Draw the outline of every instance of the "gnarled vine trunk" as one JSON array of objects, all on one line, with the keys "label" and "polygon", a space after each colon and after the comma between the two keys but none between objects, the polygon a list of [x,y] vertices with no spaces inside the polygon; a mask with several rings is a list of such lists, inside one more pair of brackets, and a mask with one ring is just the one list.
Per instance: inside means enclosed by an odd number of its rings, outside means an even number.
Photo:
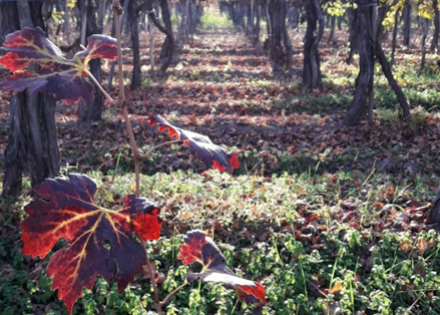
[{"label": "gnarled vine trunk", "polygon": [[[128,8],[129,0],[125,0],[124,2],[123,0],[123,8],[122,12],[124,13],[120,16],[120,26],[121,36],[122,34],[123,26],[125,23]],[[109,72],[108,77],[107,89],[111,91],[112,87],[114,72],[116,64],[116,61],[112,61]],[[114,37],[115,35],[115,24],[113,21],[112,25],[111,36]]]},{"label": "gnarled vine trunk", "polygon": [[[344,118],[344,124],[349,125],[356,125],[364,118],[368,108],[370,109],[370,115],[372,108],[372,96],[374,68],[374,57],[376,57],[389,84],[395,93],[402,110],[402,115],[404,119],[410,117],[409,106],[403,93],[392,73],[390,64],[386,58],[381,44],[380,35],[383,29],[382,23],[390,6],[383,5],[379,9],[379,13],[376,26],[374,25],[375,7],[368,5],[369,0],[358,0],[358,21],[360,24],[358,28],[360,30],[359,37],[360,71],[356,83],[356,90],[349,110]],[[375,31],[374,26],[378,29]]]},{"label": "gnarled vine trunk", "polygon": [[405,0],[405,3],[403,11],[403,17],[404,23],[403,30],[404,34],[403,39],[403,43],[406,47],[410,45],[411,36],[412,20],[412,7],[411,0]]},{"label": "gnarled vine trunk", "polygon": [[394,18],[395,18],[393,30],[392,47],[391,60],[390,64],[391,66],[391,68],[394,63],[395,52],[396,48],[397,39],[398,31],[398,25],[399,15],[397,10]]},{"label": "gnarled vine trunk", "polygon": [[255,6],[255,18],[256,16],[255,26],[253,29],[253,35],[252,44],[255,45],[259,44],[260,36],[260,32],[261,26],[260,28],[261,16],[261,6],[257,5],[259,6]]},{"label": "gnarled vine trunk", "polygon": [[245,6],[241,3],[237,1],[231,1],[229,4],[229,16],[230,16],[232,20],[234,25],[242,30],[245,26],[244,19]]},{"label": "gnarled vine trunk", "polygon": [[433,223],[437,224],[437,227],[440,227],[440,185],[437,189],[435,197],[432,203],[432,208],[430,209],[429,218],[430,223]]},{"label": "gnarled vine trunk", "polygon": [[436,48],[438,48],[439,39],[440,25],[440,16],[438,8],[438,0],[433,0],[432,5],[434,12],[434,21],[433,19],[434,26],[434,30],[433,37],[431,42],[431,46],[430,48],[431,52],[434,52]]},{"label": "gnarled vine trunk", "polygon": [[246,34],[250,36],[254,35],[253,34],[254,24],[254,0],[251,0],[249,4],[248,4],[246,8],[247,12],[246,27]]},{"label": "gnarled vine trunk", "polygon": [[391,66],[387,59],[383,50],[381,41],[379,35],[382,31],[383,26],[382,23],[389,9],[389,6],[380,6],[379,11],[377,25],[376,50],[377,59],[381,66],[382,70],[389,84],[395,93],[400,106],[402,110],[402,118],[406,119],[410,117],[410,112],[408,103],[404,94],[402,90],[397,82],[394,77],[391,70]]},{"label": "gnarled vine trunk", "polygon": [[331,16],[331,29],[330,34],[328,40],[329,45],[330,43],[335,44],[335,32],[336,20],[336,16]]},{"label": "gnarled vine trunk", "polygon": [[166,35],[166,37],[162,47],[160,55],[162,62],[161,71],[166,71],[170,64],[172,60],[174,49],[174,37],[172,29],[170,10],[168,4],[168,0],[160,0],[160,5],[162,13],[162,17],[165,24],[165,27],[159,22],[157,18],[153,9],[153,1],[149,0],[145,3],[148,14],[148,16],[151,21],[160,31]]},{"label": "gnarled vine trunk", "polygon": [[356,3],[358,4],[357,13],[357,22],[360,24],[355,28],[359,30],[359,42],[358,46],[360,59],[360,68],[358,76],[355,83],[356,89],[349,109],[344,119],[344,124],[349,126],[358,124],[365,116],[367,112],[368,107],[367,107],[373,86],[374,64],[375,47],[374,24],[374,13],[375,7],[368,6],[369,0],[360,0]]},{"label": "gnarled vine trunk", "polygon": [[304,85],[310,88],[316,88],[322,86],[322,76],[320,68],[320,58],[318,50],[319,43],[322,37],[324,30],[324,18],[318,0],[311,0],[306,2],[307,29],[305,38],[304,51],[303,80]]},{"label": "gnarled vine trunk", "polygon": [[423,18],[421,22],[422,25],[423,33],[421,41],[421,64],[419,72],[420,74],[423,70],[425,65],[426,53],[426,48],[425,46],[426,42],[426,38],[428,34],[429,30],[428,24],[429,22],[427,19]]},{"label": "gnarled vine trunk", "polygon": [[[32,188],[47,178],[58,176],[60,167],[55,118],[55,102],[52,96],[39,93],[32,96],[26,91],[12,96],[10,102],[10,113],[9,132],[5,157],[5,164],[2,197],[16,197],[21,193],[23,172],[30,175]],[[25,27],[32,27],[39,26],[45,29],[41,13],[42,3],[33,1],[29,2],[0,2],[0,37],[2,42],[7,34]]]},{"label": "gnarled vine trunk", "polygon": [[270,27],[271,33],[269,34],[270,54],[274,74],[282,71],[282,67],[286,64],[286,54],[283,48],[282,44],[283,34],[283,30],[285,25],[286,15],[286,2],[283,0],[271,0],[269,4],[269,10],[271,29]]},{"label": "gnarled vine trunk", "polygon": [[356,10],[351,7],[347,9],[347,14],[349,18],[350,25],[349,32],[349,44],[350,48],[349,55],[346,61],[349,65],[352,62],[354,54],[358,52],[359,38],[359,32],[358,25],[359,27],[358,18],[358,14],[357,10]]},{"label": "gnarled vine trunk", "polygon": [[[91,104],[85,106],[81,100],[78,106],[78,122],[80,123],[96,121],[100,121],[101,119],[103,107],[103,95],[102,93],[96,84],[92,82],[95,91],[94,98]],[[102,29],[97,22],[97,8],[92,1],[86,1],[82,0],[77,2],[81,10],[87,13],[85,21],[85,36],[86,38],[94,34],[98,34],[102,33]],[[101,64],[99,58],[90,61],[90,71],[97,80],[98,82],[102,82],[101,69]]]},{"label": "gnarled vine trunk", "polygon": [[128,20],[130,24],[131,42],[132,46],[133,62],[133,66],[132,77],[130,87],[131,90],[135,90],[136,88],[140,87],[142,78],[140,59],[139,36],[138,30],[139,18],[139,9],[136,4],[136,1],[132,0],[125,0],[131,2],[128,7],[128,13],[127,11]]},{"label": "gnarled vine trunk", "polygon": [[[174,37],[172,27],[170,11],[169,4],[167,0],[160,0],[160,5],[162,14],[162,18],[165,25],[164,29],[158,28],[166,34],[166,38],[162,46],[161,52],[160,54],[162,61],[161,71],[165,71],[171,63],[173,57],[174,47]],[[153,20],[154,24],[157,25]]]}]

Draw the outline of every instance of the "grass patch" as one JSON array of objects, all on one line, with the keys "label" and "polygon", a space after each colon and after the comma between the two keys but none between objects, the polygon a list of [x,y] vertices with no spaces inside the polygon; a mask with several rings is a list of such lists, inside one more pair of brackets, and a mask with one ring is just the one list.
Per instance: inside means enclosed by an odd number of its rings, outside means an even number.
[{"label": "grass patch", "polygon": [[224,28],[233,27],[233,24],[231,20],[225,14],[221,14],[216,12],[210,12],[205,14],[201,17],[201,21],[204,28]]},{"label": "grass patch", "polygon": [[[300,147],[279,149],[278,144],[279,135],[266,134],[260,139],[251,134],[241,149],[240,158],[242,165],[237,177],[210,171],[198,174],[190,170],[174,172],[164,158],[177,155],[182,162],[189,160],[177,146],[170,149],[160,148],[153,158],[142,161],[141,194],[162,206],[165,222],[160,240],[145,245],[151,247],[152,260],[166,279],[161,285],[162,298],[182,283],[189,268],[176,261],[183,232],[196,228],[209,231],[225,255],[228,264],[239,274],[262,283],[266,288],[268,302],[262,314],[335,314],[337,309],[343,314],[440,314],[440,293],[439,236],[427,227],[425,221],[438,177],[432,176],[440,168],[429,147],[408,148],[405,141],[396,130],[385,129],[387,134],[395,134],[398,140],[382,142],[382,134],[375,133],[369,138],[363,136],[372,132],[362,126],[353,134],[340,132],[334,138],[331,124],[328,129],[297,131],[288,138],[300,137]],[[239,109],[255,122],[264,107],[273,117],[305,112],[313,118],[296,117],[305,125],[325,123],[324,118],[346,110],[351,102],[355,75],[353,68],[342,67],[324,80],[325,89],[310,92],[303,89],[299,80],[287,83],[283,90],[271,79],[259,78],[262,70],[241,71],[240,76],[233,72],[238,66],[233,63],[188,70],[182,60],[182,71],[169,72],[167,84],[184,85],[198,81],[229,94],[227,105],[216,104],[214,109],[228,113],[228,107]],[[30,200],[28,198],[14,205],[3,205],[0,217],[0,309],[2,314],[68,314],[51,289],[51,280],[44,277],[48,258],[41,260],[22,256],[18,223],[24,214],[21,207]],[[74,314],[154,314],[153,297],[148,280],[140,276],[119,296],[116,286],[99,279],[92,290],[85,290],[74,310]],[[192,284],[173,297],[166,306],[166,314],[252,314],[252,307],[238,302],[234,293],[220,286]],[[107,207],[118,208],[122,196],[133,193],[135,176],[124,172],[133,170],[129,147],[116,145],[114,151],[87,155],[84,163],[92,164],[99,157],[116,158],[113,169],[107,170],[107,177],[98,172],[88,173],[102,188],[97,193],[98,203]],[[435,105],[437,92],[431,85],[436,80],[437,72],[429,69],[423,77],[416,76],[413,63],[399,63],[395,65],[396,77],[404,87],[411,104],[419,104],[413,111],[415,120],[423,124],[431,115],[428,110]],[[397,129],[398,112],[394,95],[380,75],[375,84],[376,115],[380,123]],[[208,14],[201,19],[206,27],[231,27],[232,23],[224,16]],[[220,56],[225,52],[219,48],[192,48],[188,45],[182,49],[206,58],[210,55]],[[237,94],[238,87],[259,88],[255,94],[263,98],[243,99],[253,93]],[[161,93],[161,83],[144,81],[143,87],[146,91]],[[403,172],[412,166],[408,161],[421,162],[415,176],[400,176]],[[340,54],[336,54],[323,65],[329,72],[338,60]],[[169,174],[157,173],[159,168],[158,162],[170,168]],[[382,165],[395,177],[379,172]],[[202,169],[193,160],[190,168]],[[65,242],[60,241],[55,248],[60,249]],[[172,97],[181,97],[181,91]],[[109,183],[115,173],[115,182]],[[178,116],[173,111],[168,116]]]},{"label": "grass patch", "polygon": [[[265,284],[268,302],[262,314],[323,314],[338,307],[344,315],[364,311],[368,314],[407,314],[409,308],[416,314],[438,314],[440,308],[438,290],[440,284],[439,237],[433,230],[427,231],[423,228],[427,202],[433,195],[430,184],[422,179],[413,182],[403,181],[378,173],[338,172],[324,175],[316,172],[268,177],[252,176],[233,177],[210,170],[202,175],[180,172],[141,177],[141,194],[163,206],[162,216],[165,221],[161,239],[151,244],[155,266],[166,276],[161,288],[162,298],[182,283],[189,269],[175,260],[184,234],[186,230],[197,228],[209,231],[227,258],[227,262],[238,274]],[[44,272],[48,259],[31,259],[22,256],[17,225],[10,223],[22,216],[23,201],[11,208],[8,215],[2,217],[3,232],[0,238],[0,255],[1,275],[0,308],[3,314],[34,314],[42,310],[47,314],[68,314],[51,289],[51,280],[47,279]],[[138,278],[119,296],[115,284],[99,279],[92,290],[86,290],[74,308],[74,314],[154,314],[152,303],[153,296],[147,279]],[[251,314],[253,307],[237,302],[234,292],[217,285],[204,285],[192,284],[174,296],[166,306],[166,314]],[[102,188],[97,193],[97,202],[108,207],[117,207],[121,197],[132,192],[135,178],[131,175],[116,176],[114,184],[99,172],[88,173]]]}]

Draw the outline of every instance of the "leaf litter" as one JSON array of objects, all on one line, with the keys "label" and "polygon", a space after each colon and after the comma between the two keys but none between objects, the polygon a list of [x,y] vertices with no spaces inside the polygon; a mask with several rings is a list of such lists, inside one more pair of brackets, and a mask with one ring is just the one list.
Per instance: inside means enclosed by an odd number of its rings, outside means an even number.
[{"label": "leaf litter", "polygon": [[[344,128],[341,123],[346,107],[327,108],[325,103],[311,108],[301,88],[273,80],[270,75],[270,65],[263,51],[253,47],[244,40],[237,41],[236,33],[217,38],[208,33],[203,33],[181,52],[178,70],[172,69],[164,76],[154,80],[149,77],[142,88],[129,93],[129,110],[135,124],[135,133],[139,144],[152,146],[155,135],[144,127],[146,114],[159,113],[166,116],[174,125],[209,136],[215,142],[240,150],[239,161],[246,166],[235,172],[264,176],[253,181],[252,190],[242,192],[244,211],[236,210],[228,217],[225,212],[238,207],[223,197],[206,201],[206,196],[173,192],[162,196],[153,192],[154,198],[166,205],[171,221],[164,225],[164,233],[170,236],[177,230],[182,234],[195,224],[214,232],[217,237],[231,244],[269,242],[279,234],[293,234],[296,240],[311,250],[319,250],[328,245],[328,235],[336,232],[341,240],[349,237],[346,228],[342,229],[340,224],[362,232],[361,237],[369,246],[358,259],[365,273],[371,271],[375,258],[374,245],[387,230],[396,233],[409,233],[413,237],[399,243],[398,250],[417,259],[437,246],[437,241],[417,236],[431,228],[426,219],[429,208],[428,201],[438,183],[439,170],[436,151],[440,144],[439,119],[431,115],[420,128],[417,135],[410,134],[404,124],[390,125],[379,120],[370,125],[365,122],[354,128]],[[131,159],[126,140],[122,117],[117,115],[118,110],[107,104],[103,121],[85,129],[76,127],[76,110],[60,104],[57,119],[61,153],[64,164],[83,172],[98,169],[109,175],[124,163],[129,164]],[[207,167],[196,161],[182,148],[163,148],[156,156],[159,161],[158,165],[144,161],[143,172],[150,173],[195,169],[199,173]],[[308,168],[313,175],[306,181],[313,185],[326,182],[323,190],[312,191],[310,187],[291,187],[288,196],[273,197],[276,186],[268,175],[286,172],[303,174]],[[340,281],[330,286],[318,276],[307,280],[307,288],[318,298],[328,294],[337,294],[342,290]],[[363,185],[367,191],[372,189],[370,206],[377,210],[365,217],[364,204],[352,196],[354,192],[366,198]],[[8,115],[1,115],[0,151],[5,149]],[[286,219],[286,213],[276,213],[277,206],[287,202],[294,203],[295,215]],[[424,176],[425,191],[418,194],[402,188],[405,184],[416,186],[419,176]],[[191,222],[202,211],[185,212],[185,203],[204,209],[202,222]],[[258,206],[258,200],[267,203],[267,198],[273,198],[270,211],[262,211]],[[317,92],[316,98],[331,96],[337,91],[327,88]],[[392,183],[384,186],[381,177],[393,176]],[[203,175],[206,182],[214,175],[206,171]],[[238,185],[226,179],[221,185],[233,186]],[[414,301],[414,293],[408,285],[407,293]],[[7,112],[6,102],[1,102],[2,112]],[[349,173],[349,176],[339,176],[340,172]],[[322,209],[326,209],[330,215],[326,217]],[[377,178],[370,182],[371,173]],[[293,176],[285,181],[295,181]],[[373,181],[377,187],[369,187]],[[3,272],[11,274],[7,267]],[[203,62],[199,56],[202,50]]]}]

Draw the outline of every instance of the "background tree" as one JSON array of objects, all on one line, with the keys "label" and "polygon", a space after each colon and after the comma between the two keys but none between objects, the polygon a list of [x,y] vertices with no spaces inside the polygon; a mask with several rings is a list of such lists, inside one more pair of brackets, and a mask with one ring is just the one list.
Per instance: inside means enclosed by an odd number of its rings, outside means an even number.
[{"label": "background tree", "polygon": [[357,0],[357,23],[356,30],[359,30],[358,39],[359,37],[359,43],[358,47],[360,60],[359,73],[355,83],[356,90],[348,112],[343,120],[346,125],[354,125],[359,123],[364,117],[369,106],[372,106],[374,69],[375,41],[375,13],[376,7],[368,5],[370,1],[368,0]]},{"label": "background tree", "polygon": [[160,31],[166,35],[166,37],[162,45],[160,56],[162,62],[161,71],[164,72],[170,66],[173,56],[174,51],[175,41],[172,28],[171,17],[171,8],[169,7],[168,0],[159,0],[159,4],[161,9],[162,20],[165,26],[163,26],[156,16],[155,10],[153,10],[153,0],[147,0],[145,4],[147,11],[149,17],[153,23]]},{"label": "background tree", "polygon": [[287,4],[285,0],[266,0],[267,2],[268,14],[267,18],[269,35],[268,40],[271,62],[272,60],[272,68],[275,76],[281,74],[283,70],[290,71],[292,60],[292,47],[289,36],[287,32],[286,14],[287,12]]},{"label": "background tree", "polygon": [[412,21],[413,10],[412,5],[412,1],[410,0],[405,0],[404,4],[403,13],[403,19],[404,23],[403,30],[404,34],[403,39],[403,43],[405,46],[409,46],[410,44],[411,37]]},{"label": "background tree", "polygon": [[344,118],[345,125],[356,125],[364,118],[366,113],[369,112],[369,120],[372,121],[373,107],[373,89],[374,69],[375,57],[381,66],[382,71],[387,79],[389,84],[395,93],[402,110],[402,115],[405,120],[410,117],[409,105],[400,87],[394,77],[392,73],[390,64],[386,58],[382,46],[380,35],[383,30],[383,22],[390,9],[390,5],[385,1],[379,3],[379,10],[377,22],[375,21],[376,7],[371,5],[369,0],[357,0],[357,20],[359,24],[356,29],[359,29],[359,42],[360,68],[358,77],[355,84],[356,88],[355,93],[348,112]]},{"label": "background tree", "polygon": [[[5,162],[2,196],[7,197],[16,197],[20,194],[22,187],[22,178],[24,172],[30,175],[32,188],[47,178],[59,175],[59,154],[55,121],[55,101],[51,95],[38,93],[32,96],[26,91],[12,96],[10,100],[10,118],[8,140],[4,158]],[[38,1],[19,1],[17,2],[0,2],[0,42],[3,43],[5,36],[10,33],[25,27],[34,27],[38,26],[45,29],[42,13],[42,3]]]},{"label": "background tree", "polygon": [[348,59],[347,57],[346,61],[349,65],[353,60],[354,53],[358,53],[359,37],[359,32],[360,34],[358,27],[360,25],[358,22],[358,12],[354,7],[353,5],[349,5],[346,9],[347,14],[349,21],[349,45],[350,49]]},{"label": "background tree", "polygon": [[[91,0],[78,0],[77,3],[79,10],[85,14],[80,16],[83,18],[84,23],[81,23],[85,29],[84,34],[85,37],[80,41],[84,41],[83,45],[85,46],[85,39],[86,38],[94,34],[102,34],[102,26],[98,22],[98,3]],[[103,104],[103,97],[102,93],[94,82],[93,84],[95,91],[95,97],[92,103],[86,107],[81,100],[78,109],[78,122],[85,122],[100,121],[101,119]],[[102,80],[101,63],[99,58],[90,61],[90,71],[100,83]]]},{"label": "background tree", "polygon": [[434,52],[436,48],[438,49],[439,40],[440,24],[439,4],[438,0],[432,0],[432,8],[434,12],[434,16],[433,20],[434,30],[433,37],[432,39],[430,48],[431,52]]},{"label": "background tree", "polygon": [[124,0],[129,1],[128,8],[127,16],[128,16],[127,22],[129,23],[130,27],[131,40],[133,59],[133,64],[132,77],[130,87],[131,90],[134,90],[140,86],[142,78],[140,59],[139,36],[138,28],[140,11],[142,11],[143,4],[139,3],[135,0]]},{"label": "background tree", "polygon": [[304,85],[310,88],[316,88],[322,86],[322,76],[320,68],[320,59],[318,50],[320,42],[324,32],[324,19],[320,5],[318,0],[306,1],[306,9],[307,29],[304,42],[304,57],[303,74],[302,76]]},{"label": "background tree", "polygon": [[177,37],[176,42],[185,42],[189,40],[191,36],[195,33],[197,25],[201,25],[201,17],[203,14],[203,6],[202,2],[196,3],[196,1],[190,0],[182,0],[177,2],[175,7],[176,9],[176,13],[180,13],[180,25],[177,33]]}]

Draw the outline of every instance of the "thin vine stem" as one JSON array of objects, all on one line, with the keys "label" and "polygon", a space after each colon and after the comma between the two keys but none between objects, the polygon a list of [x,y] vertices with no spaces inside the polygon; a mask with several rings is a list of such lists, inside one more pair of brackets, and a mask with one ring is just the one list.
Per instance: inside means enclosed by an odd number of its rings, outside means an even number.
[{"label": "thin vine stem", "polygon": [[113,11],[115,23],[116,38],[117,42],[118,64],[119,90],[118,104],[120,105],[124,118],[126,125],[127,130],[130,141],[130,145],[132,149],[134,158],[135,172],[135,195],[137,199],[140,193],[139,162],[139,153],[134,136],[132,128],[127,109],[127,105],[125,96],[125,92],[123,74],[121,44],[121,37],[119,16],[121,13],[122,9],[119,4],[119,0],[113,0]]},{"label": "thin vine stem", "polygon": [[146,247],[145,248],[146,256],[147,268],[149,272],[150,279],[154,294],[155,298],[155,304],[158,315],[162,315],[162,308],[161,310],[162,303],[161,303],[159,298],[158,291],[156,283],[155,270],[154,265],[152,266],[148,255],[148,251]]},{"label": "thin vine stem", "polygon": [[115,101],[107,92],[96,79],[92,73],[88,70],[86,69],[82,70],[87,74],[90,79],[94,82],[103,94],[108,101],[113,104],[115,103]]},{"label": "thin vine stem", "polygon": [[[119,0],[113,0],[113,8],[112,8],[114,17],[117,43],[117,51],[119,86],[119,95],[117,104],[120,106],[123,113],[126,124],[126,126],[130,141],[130,145],[132,149],[134,158],[136,184],[135,195],[138,199],[140,190],[139,187],[140,180],[139,179],[139,152],[137,147],[128,113],[124,87],[122,63],[121,40],[120,24],[119,17],[122,13],[122,9],[119,3]],[[151,285],[152,285],[155,297],[155,305],[158,315],[162,315],[161,303],[160,302],[156,282],[156,278],[148,256],[148,251],[145,246],[147,268],[150,275]]]},{"label": "thin vine stem", "polygon": [[185,282],[167,295],[164,300],[160,302],[162,306],[163,305],[167,302],[170,297],[171,297],[186,286],[187,284],[188,286],[189,282]]},{"label": "thin vine stem", "polygon": [[137,147],[132,128],[130,120],[127,109],[126,101],[125,98],[122,102],[122,107],[121,107],[124,117],[130,141],[130,145],[132,149],[134,158],[135,174],[135,194],[136,198],[139,198],[140,192],[140,176],[139,155],[139,151]]},{"label": "thin vine stem", "polygon": [[140,156],[141,159],[145,158],[151,155],[152,152],[163,146],[169,145],[181,142],[184,142],[180,139],[176,139],[174,140],[168,141],[157,145],[148,150],[145,154],[141,155]]}]

